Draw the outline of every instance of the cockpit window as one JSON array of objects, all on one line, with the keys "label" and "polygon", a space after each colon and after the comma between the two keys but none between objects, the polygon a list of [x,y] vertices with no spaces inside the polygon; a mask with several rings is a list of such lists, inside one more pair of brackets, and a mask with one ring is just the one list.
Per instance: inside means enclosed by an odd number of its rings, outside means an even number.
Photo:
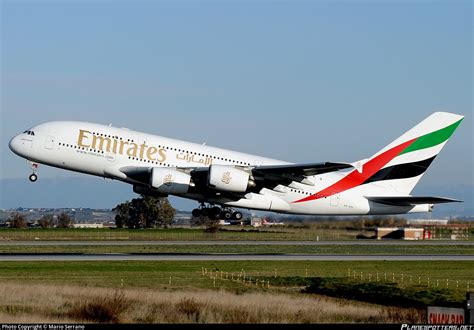
[{"label": "cockpit window", "polygon": [[30,135],[34,136],[35,135],[34,131],[27,130],[27,131],[22,132],[28,134],[26,135]]}]

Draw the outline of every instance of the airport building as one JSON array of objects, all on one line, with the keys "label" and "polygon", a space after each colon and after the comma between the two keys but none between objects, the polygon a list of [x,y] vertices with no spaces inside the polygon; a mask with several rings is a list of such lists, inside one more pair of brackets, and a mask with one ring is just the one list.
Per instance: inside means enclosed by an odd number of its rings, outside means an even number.
[{"label": "airport building", "polygon": [[408,220],[406,227],[377,227],[375,230],[375,235],[376,239],[393,239],[416,240],[468,240],[470,233],[470,224],[449,224],[447,220],[421,219],[423,220]]},{"label": "airport building", "polygon": [[104,224],[102,223],[75,223],[74,225],[73,223],[73,228],[83,228],[81,229],[88,228],[104,228]]},{"label": "airport building", "polygon": [[375,231],[377,235],[375,235],[377,239],[396,239],[415,240],[419,240],[424,239],[424,232],[423,228],[414,228],[392,227],[377,227]]},{"label": "airport building", "polygon": [[470,224],[447,224],[445,225],[427,225],[423,226],[424,233],[425,239],[455,240],[468,240],[470,232]]}]

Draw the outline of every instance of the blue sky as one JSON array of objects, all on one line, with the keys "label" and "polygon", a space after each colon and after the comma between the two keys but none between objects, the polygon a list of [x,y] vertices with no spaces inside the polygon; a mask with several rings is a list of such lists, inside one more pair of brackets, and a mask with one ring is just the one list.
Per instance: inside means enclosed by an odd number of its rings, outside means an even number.
[{"label": "blue sky", "polygon": [[[384,1],[374,2],[352,1],[261,2],[135,1],[2,1],[1,5],[1,158],[0,179],[26,178],[30,171],[25,162],[8,151],[8,140],[15,134],[39,122],[62,119],[84,120],[115,125],[295,162],[353,161],[370,156],[434,111],[441,110],[463,114],[466,119],[428,172],[423,182],[430,184],[473,184],[473,104],[472,1]],[[80,174],[42,167],[39,178],[74,177]]]}]

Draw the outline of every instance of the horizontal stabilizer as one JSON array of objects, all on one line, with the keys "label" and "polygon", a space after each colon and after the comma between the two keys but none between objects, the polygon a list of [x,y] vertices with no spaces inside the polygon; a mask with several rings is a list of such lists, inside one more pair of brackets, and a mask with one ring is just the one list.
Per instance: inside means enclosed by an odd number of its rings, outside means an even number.
[{"label": "horizontal stabilizer", "polygon": [[370,201],[390,205],[403,206],[407,206],[421,204],[433,204],[455,202],[463,202],[460,200],[452,199],[448,198],[427,196],[392,196],[376,197],[372,196],[366,197]]}]

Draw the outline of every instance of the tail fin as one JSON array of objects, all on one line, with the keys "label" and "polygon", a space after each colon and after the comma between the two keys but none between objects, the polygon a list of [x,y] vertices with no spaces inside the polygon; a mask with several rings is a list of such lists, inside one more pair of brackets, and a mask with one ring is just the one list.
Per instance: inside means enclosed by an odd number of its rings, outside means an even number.
[{"label": "tail fin", "polygon": [[390,185],[397,191],[404,194],[409,194],[418,182],[436,156],[441,150],[463,119],[464,117],[460,115],[443,112],[435,112],[417,125],[411,129],[367,160],[362,161],[354,166],[368,179],[363,183],[376,182],[390,180]]}]

